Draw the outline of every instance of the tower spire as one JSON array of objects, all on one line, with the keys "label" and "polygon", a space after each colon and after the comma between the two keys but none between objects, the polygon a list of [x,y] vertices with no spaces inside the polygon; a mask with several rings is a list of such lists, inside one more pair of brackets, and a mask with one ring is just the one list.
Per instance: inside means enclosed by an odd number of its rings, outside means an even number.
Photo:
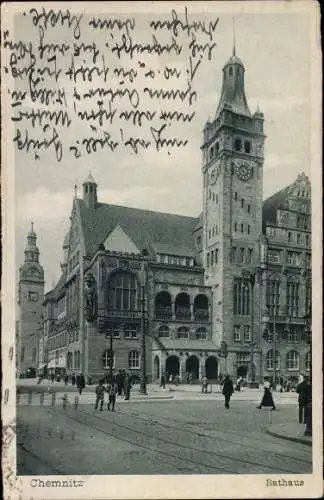
[{"label": "tower spire", "polygon": [[233,56],[236,56],[236,45],[235,28],[235,19],[233,16],[232,20],[233,18]]},{"label": "tower spire", "polygon": [[34,223],[32,222],[31,222],[31,232],[35,232],[33,230]]}]

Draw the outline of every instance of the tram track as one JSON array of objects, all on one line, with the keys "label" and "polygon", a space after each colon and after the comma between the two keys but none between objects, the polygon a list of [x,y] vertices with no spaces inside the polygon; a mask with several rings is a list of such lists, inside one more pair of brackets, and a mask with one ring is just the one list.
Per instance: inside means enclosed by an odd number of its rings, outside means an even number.
[{"label": "tram track", "polygon": [[[65,411],[63,415],[74,421],[87,426],[112,437],[143,449],[176,459],[182,462],[190,463],[196,467],[194,472],[198,474],[197,468],[207,469],[230,474],[238,473],[234,464],[237,464],[247,471],[238,471],[247,474],[251,473],[251,466],[262,468],[276,472],[297,473],[297,471],[283,467],[274,467],[266,463],[260,463],[261,460],[241,459],[234,455],[226,454],[198,448],[181,443],[177,443],[173,440],[165,439],[160,436],[150,434],[147,430],[142,431],[116,421],[109,420],[110,427],[109,431],[94,423],[93,418],[98,422],[107,424],[107,418],[104,417],[105,414],[94,414],[79,409],[77,414],[69,415]],[[171,453],[170,449],[175,446],[180,449],[178,454]],[[143,437],[145,438],[146,444],[143,444]],[[198,460],[192,459],[193,454]],[[258,473],[265,473],[263,469]],[[160,448],[164,445],[164,451]],[[146,441],[151,441],[150,445]],[[124,436],[127,431],[127,437]],[[216,459],[217,465],[214,464]],[[57,411],[52,409],[49,411]],[[157,448],[157,444],[161,447]],[[122,435],[119,434],[122,430]]]},{"label": "tram track", "polygon": [[[141,411],[140,413],[133,410],[131,412],[120,410],[117,411],[123,415],[134,416],[138,419],[156,424],[157,424],[171,430],[181,430],[182,432],[186,432],[192,435],[218,442],[220,441],[233,444],[233,445],[246,447],[250,449],[259,451],[259,447],[244,443],[241,444],[236,441],[232,441],[228,438],[235,434],[242,439],[242,434],[232,431],[229,432],[223,429],[220,432],[229,436],[229,437],[214,436],[195,430],[191,430],[184,427],[184,425],[194,425],[194,423],[189,423],[182,420],[163,416],[161,420],[169,420],[173,422],[178,422],[181,426],[165,424],[156,418],[156,416],[146,412]],[[300,463],[304,463],[308,461],[306,460],[283,453],[268,451],[266,452],[276,457],[285,458]],[[264,439],[253,436],[253,439],[261,442],[259,443],[264,443]],[[245,440],[250,436],[244,436]],[[146,418],[142,415],[148,416]],[[307,462],[311,463],[313,462],[309,461]]]}]

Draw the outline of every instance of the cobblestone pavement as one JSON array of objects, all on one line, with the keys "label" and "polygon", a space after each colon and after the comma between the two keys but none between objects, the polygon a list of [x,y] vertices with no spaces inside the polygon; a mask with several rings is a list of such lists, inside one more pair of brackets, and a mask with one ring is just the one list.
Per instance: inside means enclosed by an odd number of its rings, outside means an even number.
[{"label": "cobblestone pavement", "polygon": [[[266,434],[264,413],[256,408],[254,404],[242,401],[232,401],[230,410],[225,409],[221,400],[207,401],[188,401],[172,400],[117,404],[116,412],[97,411],[90,405],[81,405],[76,409],[68,405],[65,410],[60,406],[50,407],[20,406],[17,412],[17,470],[19,475],[64,474],[258,474],[310,473],[312,468],[311,461],[311,448],[302,444],[281,440]],[[286,422],[296,418],[296,410],[294,406],[285,405],[279,412],[273,412],[272,418],[278,422]]]}]

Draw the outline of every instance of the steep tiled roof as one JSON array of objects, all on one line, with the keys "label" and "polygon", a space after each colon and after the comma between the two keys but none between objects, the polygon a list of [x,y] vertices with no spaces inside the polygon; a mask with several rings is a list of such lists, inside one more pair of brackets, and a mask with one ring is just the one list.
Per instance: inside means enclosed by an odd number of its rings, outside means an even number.
[{"label": "steep tiled roof", "polygon": [[197,222],[197,218],[163,213],[114,205],[99,203],[96,206],[95,210],[89,210],[83,200],[77,199],[81,216],[81,221],[85,239],[86,251],[87,255],[92,255],[109,234],[118,224],[140,250],[147,249],[150,255],[154,255],[156,251],[155,246],[162,245],[165,253],[173,253],[176,251],[182,255],[195,255],[196,251],[194,243],[193,230]]},{"label": "steep tiled roof", "polygon": [[290,186],[289,186],[279,191],[267,199],[263,203],[262,211],[263,221],[264,227],[266,223],[275,223],[277,215],[277,209],[283,209],[288,208],[287,200],[287,196],[289,191]]},{"label": "steep tiled roof", "polygon": [[59,280],[54,288],[45,294],[45,298],[43,303],[46,303],[51,300],[57,300],[64,292],[65,282],[66,278],[66,274],[62,274]]}]

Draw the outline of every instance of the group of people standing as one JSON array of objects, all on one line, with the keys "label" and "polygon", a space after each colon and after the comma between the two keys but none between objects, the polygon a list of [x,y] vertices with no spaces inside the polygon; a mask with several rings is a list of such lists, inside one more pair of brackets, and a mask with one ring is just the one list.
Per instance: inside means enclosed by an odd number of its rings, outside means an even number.
[{"label": "group of people standing", "polygon": [[110,376],[105,379],[101,379],[96,387],[95,394],[96,392],[95,410],[100,406],[100,411],[103,411],[105,397],[105,393],[108,393],[108,399],[107,410],[115,411],[116,397],[124,393],[125,397],[125,400],[129,400],[132,385],[130,376],[124,370],[120,370],[117,375],[113,376],[111,380]]}]

